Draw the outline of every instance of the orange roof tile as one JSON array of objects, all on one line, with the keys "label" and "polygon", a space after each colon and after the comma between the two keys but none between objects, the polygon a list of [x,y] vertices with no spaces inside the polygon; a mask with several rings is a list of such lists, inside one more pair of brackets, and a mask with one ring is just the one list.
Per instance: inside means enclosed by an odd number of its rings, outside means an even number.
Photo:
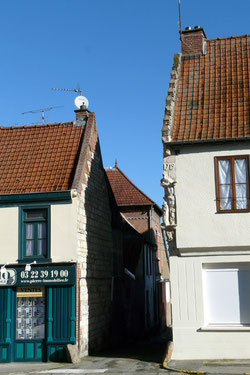
[{"label": "orange roof tile", "polygon": [[182,55],[181,60],[181,68],[176,101],[173,127],[171,141],[176,142],[237,138],[250,136],[250,37],[249,35],[235,37],[215,39],[206,39],[206,51],[205,55],[200,54],[188,55]]},{"label": "orange roof tile", "polygon": [[63,123],[43,125],[16,127],[0,127],[0,194],[26,193],[29,192],[42,192],[66,190],[70,189],[71,187],[78,158],[78,154],[84,130],[84,126],[74,126],[73,122]]},{"label": "orange roof tile", "polygon": [[106,173],[114,195],[118,206],[125,206],[146,205],[156,205],[154,201],[152,200],[145,194],[136,186],[132,182],[117,166],[113,168],[105,168]]}]

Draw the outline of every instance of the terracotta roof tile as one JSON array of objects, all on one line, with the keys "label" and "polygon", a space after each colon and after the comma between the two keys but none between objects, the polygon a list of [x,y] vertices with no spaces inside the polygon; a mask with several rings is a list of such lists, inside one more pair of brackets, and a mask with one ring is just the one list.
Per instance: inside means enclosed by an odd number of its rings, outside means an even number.
[{"label": "terracotta roof tile", "polygon": [[132,183],[129,179],[117,166],[113,168],[105,168],[106,173],[114,195],[118,206],[122,206],[145,205],[151,205],[156,203],[153,201],[137,187]]},{"label": "terracotta roof tile", "polygon": [[84,126],[74,126],[73,122],[68,123],[63,123],[43,125],[16,127],[0,127],[0,194],[55,191],[62,190],[67,190],[71,188],[73,176],[78,158],[78,153],[84,131]]},{"label": "terracotta roof tile", "polygon": [[182,55],[180,77],[176,102],[174,123],[171,141],[210,140],[208,139],[231,138],[236,138],[250,136],[250,36],[246,35],[237,37],[214,39],[207,39],[207,49],[205,55]]}]

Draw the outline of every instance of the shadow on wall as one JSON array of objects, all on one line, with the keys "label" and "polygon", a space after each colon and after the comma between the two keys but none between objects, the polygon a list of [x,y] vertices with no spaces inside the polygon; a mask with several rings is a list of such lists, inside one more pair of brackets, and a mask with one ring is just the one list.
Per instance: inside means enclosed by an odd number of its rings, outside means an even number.
[{"label": "shadow on wall", "polygon": [[250,322],[250,318],[249,314],[250,310],[250,302],[249,298],[250,292],[250,268],[238,272],[238,278],[239,298],[240,321],[239,323],[244,325],[248,325],[249,327]]},{"label": "shadow on wall", "polygon": [[[99,144],[97,144],[92,162],[85,195],[86,226],[88,251],[87,260],[88,315],[89,337],[89,354],[94,354],[106,348],[122,344],[129,341],[143,338],[146,334],[154,332],[162,325],[162,318],[164,307],[162,303],[162,286],[160,282],[160,270],[156,255],[157,239],[153,230],[140,234],[126,220],[122,220],[116,204],[112,204],[112,200],[104,169],[103,169]],[[124,273],[124,267],[135,275],[135,280]],[[150,250],[147,258],[145,252],[149,248]]]},{"label": "shadow on wall", "polygon": [[[117,289],[119,290],[119,279],[118,264],[115,268],[115,264],[120,261],[120,256],[113,244],[113,236],[111,222],[111,213],[106,182],[106,178],[102,163],[99,145],[97,143],[92,163],[87,187],[85,191],[86,226],[88,254],[87,257],[87,276],[88,302],[89,346],[89,354],[94,354],[101,350],[110,346],[112,338],[111,331],[112,315],[119,315],[120,321],[120,325],[123,326],[121,313],[122,303],[114,303],[114,297],[117,297]],[[119,237],[116,241],[119,243]]]}]

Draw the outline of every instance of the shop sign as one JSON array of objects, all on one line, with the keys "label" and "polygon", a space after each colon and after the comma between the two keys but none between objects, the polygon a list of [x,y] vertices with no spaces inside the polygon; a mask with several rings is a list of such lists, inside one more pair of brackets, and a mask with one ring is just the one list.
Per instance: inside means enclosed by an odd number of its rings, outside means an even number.
[{"label": "shop sign", "polygon": [[44,297],[45,295],[45,289],[43,286],[39,286],[29,287],[25,286],[27,287],[17,287],[17,291],[16,296],[19,297],[29,297],[33,298],[38,297]]},{"label": "shop sign", "polygon": [[8,268],[0,271],[0,286],[13,286],[11,285],[20,286],[42,286],[61,285],[74,285],[76,281],[76,269],[75,265],[71,265],[59,266],[55,265],[47,266],[32,266],[30,271],[25,271],[25,267],[18,267],[14,269]]},{"label": "shop sign", "polygon": [[1,269],[0,270],[0,286],[6,286],[15,285],[17,280],[17,273],[15,269],[9,269],[3,268]]}]

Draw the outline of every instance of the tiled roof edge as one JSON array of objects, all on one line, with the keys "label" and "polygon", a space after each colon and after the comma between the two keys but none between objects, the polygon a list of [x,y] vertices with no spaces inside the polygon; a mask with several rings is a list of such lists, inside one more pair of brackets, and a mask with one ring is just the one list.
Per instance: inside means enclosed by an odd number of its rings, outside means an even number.
[{"label": "tiled roof edge", "polygon": [[233,36],[223,37],[213,38],[209,38],[205,40],[207,41],[212,41],[219,40],[232,39],[239,38],[250,37],[250,34],[243,34],[245,35]]},{"label": "tiled roof edge", "polygon": [[238,142],[236,141],[243,142],[250,141],[250,136],[245,136],[247,137],[243,137],[225,138],[214,138],[198,140],[193,140],[175,141],[172,142],[170,141],[166,143],[170,146],[177,145],[196,144],[213,143],[232,142]]},{"label": "tiled roof edge", "polygon": [[[150,201],[149,205],[150,204],[152,204],[157,206],[157,204],[150,198],[141,190],[131,181],[121,169],[118,166],[114,168],[114,170],[118,170],[127,180],[130,184],[134,186],[136,190],[140,192],[144,197]],[[137,205],[141,205],[143,204],[139,204]],[[133,204],[134,206],[136,205],[134,204]]]},{"label": "tiled roof edge", "polygon": [[123,220],[132,228],[133,228],[134,232],[135,230],[136,232],[139,236],[143,238],[143,236],[132,224],[126,217],[124,214],[120,212],[120,214]]},{"label": "tiled roof edge", "polygon": [[73,125],[73,121],[71,121],[67,122],[52,123],[44,124],[29,125],[15,126],[0,126],[0,130],[7,130],[14,129],[18,130],[20,129],[35,128],[55,126],[62,125]]},{"label": "tiled roof edge", "polygon": [[169,85],[168,95],[166,99],[165,114],[164,113],[162,132],[162,139],[163,143],[171,141],[171,138],[174,121],[175,104],[178,90],[179,77],[180,73],[181,59],[181,54],[179,53],[174,55],[174,61],[171,73],[171,77]]},{"label": "tiled roof edge", "polygon": [[81,189],[81,183],[84,179],[85,167],[87,163],[88,157],[88,146],[89,144],[94,131],[96,128],[95,116],[94,112],[87,113],[86,111],[86,115],[88,118],[87,123],[85,126],[85,130],[83,134],[83,139],[76,168],[72,185],[72,189],[76,189],[79,192]]}]

